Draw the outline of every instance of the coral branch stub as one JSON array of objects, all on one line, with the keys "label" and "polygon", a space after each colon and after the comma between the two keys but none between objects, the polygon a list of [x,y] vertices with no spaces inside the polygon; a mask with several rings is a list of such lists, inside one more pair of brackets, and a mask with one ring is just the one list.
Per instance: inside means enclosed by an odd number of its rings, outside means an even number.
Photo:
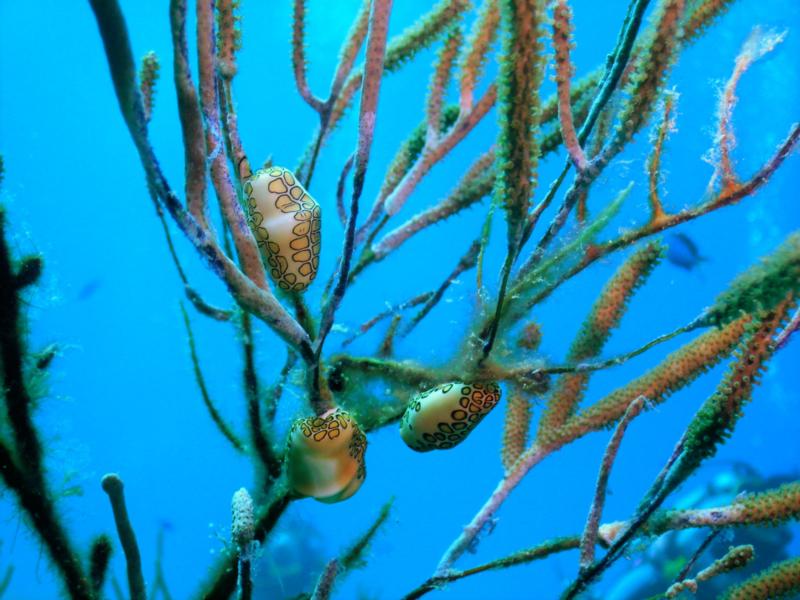
[{"label": "coral branch stub", "polygon": [[366,478],[365,455],[367,440],[357,423],[348,412],[337,408],[328,411],[320,416],[297,419],[293,424],[288,438],[286,456],[288,481],[292,489],[299,495],[311,497],[323,502],[332,503],[347,499],[356,493]]},{"label": "coral branch stub", "polygon": [[290,170],[274,166],[258,171],[246,181],[244,188],[248,201],[250,223],[267,264],[269,272],[281,289],[293,291],[305,291],[317,274],[321,244],[321,212],[318,203],[310,196]]},{"label": "coral branch stub", "polygon": [[408,446],[415,451],[424,452],[437,449],[450,449],[462,442],[474,428],[492,409],[500,401],[501,391],[497,383],[479,383],[469,384],[457,382],[451,382],[434,387],[417,395],[412,398],[401,420],[401,437]]}]

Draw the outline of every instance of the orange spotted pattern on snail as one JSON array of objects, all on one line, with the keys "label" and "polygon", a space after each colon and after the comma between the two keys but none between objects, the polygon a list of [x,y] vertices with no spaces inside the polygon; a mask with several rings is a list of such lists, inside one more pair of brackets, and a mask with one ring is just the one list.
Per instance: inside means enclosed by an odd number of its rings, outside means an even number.
[{"label": "orange spotted pattern on snail", "polygon": [[358,491],[366,476],[365,457],[366,437],[350,414],[340,409],[333,409],[320,416],[297,419],[293,424],[289,434],[286,454],[287,474],[289,485],[298,495],[312,497],[327,504],[347,499]]},{"label": "orange spotted pattern on snail", "polygon": [[321,246],[321,216],[320,207],[288,169],[274,166],[257,171],[245,183],[244,188],[248,204],[250,223],[263,254],[270,274],[280,288],[289,291],[301,291],[306,289],[316,276]]},{"label": "orange spotted pattern on snail", "polygon": [[456,382],[451,382],[434,387],[413,397],[410,402],[401,420],[401,437],[412,450],[423,452],[438,449],[449,449],[461,443],[481,420],[491,411],[500,399],[501,392],[496,383],[479,383],[471,384]]}]

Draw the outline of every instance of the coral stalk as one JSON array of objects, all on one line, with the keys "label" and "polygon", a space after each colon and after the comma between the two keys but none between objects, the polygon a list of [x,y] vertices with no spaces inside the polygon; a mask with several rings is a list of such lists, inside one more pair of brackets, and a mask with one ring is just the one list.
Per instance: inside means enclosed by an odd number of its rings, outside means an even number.
[{"label": "coral stalk", "polygon": [[118,534],[126,559],[129,589],[131,600],[146,600],[146,589],[141,567],[141,560],[135,533],[129,518],[124,496],[124,486],[120,477],[115,474],[106,474],[102,480],[102,487],[108,496],[111,505]]},{"label": "coral stalk", "polygon": [[594,497],[581,539],[579,564],[581,569],[587,568],[594,560],[594,552],[606,496],[609,477],[624,434],[631,421],[637,417],[642,410],[646,400],[643,396],[639,396],[630,404],[618,424],[606,448],[602,461],[596,484]]},{"label": "coral stalk", "polygon": [[563,139],[569,155],[578,172],[587,169],[587,158],[578,138],[574,123],[571,101],[571,80],[574,74],[574,69],[570,57],[572,29],[571,18],[571,11],[566,0],[557,0],[554,11],[553,28],[553,44],[556,50],[556,74],[559,118]]},{"label": "coral stalk", "polygon": [[354,245],[359,202],[363,189],[374,133],[379,92],[384,66],[384,57],[392,0],[373,0],[370,18],[370,29],[367,42],[366,75],[363,82],[361,102],[359,113],[359,125],[358,140],[355,155],[352,195],[337,281],[330,298],[324,309],[318,337],[315,343],[315,355],[319,357],[325,339],[332,326],[335,313],[346,291]]}]

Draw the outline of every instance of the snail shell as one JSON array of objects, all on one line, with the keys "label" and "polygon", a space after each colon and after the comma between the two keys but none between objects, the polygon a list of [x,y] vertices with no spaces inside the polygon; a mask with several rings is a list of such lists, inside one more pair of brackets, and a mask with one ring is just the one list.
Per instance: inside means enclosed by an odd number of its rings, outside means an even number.
[{"label": "snail shell", "polygon": [[288,438],[286,459],[288,481],[294,491],[303,496],[309,496],[321,501],[331,503],[347,499],[359,489],[366,476],[364,457],[366,448],[366,438],[353,418],[347,412],[340,409],[333,409],[320,416],[297,419],[293,424]]},{"label": "snail shell", "polygon": [[248,202],[250,223],[266,261],[270,274],[280,288],[289,291],[303,291],[312,282],[317,273],[321,243],[321,216],[320,207],[288,169],[275,166],[258,171],[245,182],[244,189]]},{"label": "snail shell", "polygon": [[449,449],[463,441],[474,428],[497,403],[502,393],[496,383],[472,384],[453,382],[437,386],[413,397],[410,402],[401,420],[401,437],[411,449],[422,452],[438,449]]}]

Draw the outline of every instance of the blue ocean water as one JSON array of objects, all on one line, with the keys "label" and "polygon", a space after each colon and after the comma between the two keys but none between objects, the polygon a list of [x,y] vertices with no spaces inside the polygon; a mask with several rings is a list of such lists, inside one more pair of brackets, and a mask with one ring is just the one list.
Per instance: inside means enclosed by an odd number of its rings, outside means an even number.
[{"label": "blue ocean water", "polygon": [[[234,453],[207,416],[195,383],[179,308],[183,293],[145,186],[143,172],[118,110],[97,28],[87,2],[0,2],[0,148],[7,171],[0,198],[9,210],[18,253],[41,252],[47,263],[42,287],[30,300],[31,346],[59,343],[63,350],[51,368],[50,391],[36,414],[48,452],[48,476],[68,525],[81,548],[97,533],[114,531],[113,517],[98,480],[109,471],[122,475],[148,581],[153,579],[159,534],[163,535],[163,568],[172,596],[183,599],[195,591],[229,536],[230,496],[237,489],[254,485],[250,461]],[[336,598],[398,598],[429,576],[447,547],[503,477],[499,453],[503,414],[497,409],[453,451],[416,454],[405,448],[394,425],[370,435],[367,482],[353,499],[331,506],[308,500],[294,503],[256,568],[257,597],[286,598],[311,589],[322,565],[368,527],[383,503],[395,497],[391,520],[373,544],[367,568],[353,572],[337,589]],[[753,25],[789,31],[784,43],[742,78],[735,116],[737,170],[750,175],[769,157],[797,117],[800,100],[800,5],[794,0],[740,1],[679,59],[669,83],[679,94],[677,125],[664,158],[665,206],[674,211],[701,201],[712,168],[702,159],[712,144],[718,93]],[[705,260],[689,271],[665,260],[634,300],[604,355],[627,351],[694,318],[733,278],[800,226],[800,157],[795,153],[759,194],[678,229],[696,243]],[[290,62],[291,2],[243,1],[243,42],[235,88],[242,138],[254,165],[271,155],[275,163],[293,167],[316,126],[316,116],[296,94]],[[475,565],[553,537],[582,530],[607,432],[580,439],[533,470],[501,509],[495,528],[458,565]],[[672,501],[750,466],[764,477],[798,478],[800,448],[799,343],[796,339],[775,357],[733,437]],[[489,201],[414,238],[400,251],[367,272],[348,293],[336,320],[349,330],[390,304],[439,285],[476,236]],[[635,422],[626,436],[611,479],[604,521],[629,517],[698,406],[711,393],[725,368],[719,367]],[[169,26],[166,3],[123,1],[135,55],[154,49],[163,63],[150,130],[153,143],[172,187],[182,190],[183,156],[172,76]],[[384,81],[364,202],[370,203],[399,144],[422,117],[434,50],[428,50]],[[566,552],[541,562],[475,576],[434,593],[443,598],[554,598],[577,573],[577,552]],[[20,517],[9,492],[0,497],[0,571],[13,564],[14,572],[6,597],[23,600],[58,597],[59,588],[45,554]],[[240,350],[233,327],[192,314],[198,349],[211,394],[236,430],[245,431]],[[533,313],[543,332],[542,357],[561,362],[594,296],[620,261],[619,255],[603,262],[563,287]],[[444,363],[467,329],[474,300],[474,272],[467,272],[414,334],[397,344],[398,357]],[[334,215],[335,188],[340,169],[356,143],[354,110],[323,149],[311,189],[324,211],[321,276],[306,297],[316,307],[341,246],[342,230]],[[309,85],[321,95],[327,90],[340,45],[361,2],[308,0]],[[633,180],[633,193],[610,231],[640,223],[646,214],[648,135],[643,132],[596,184],[588,206],[594,213]],[[574,1],[577,73],[590,72],[612,48],[627,3]],[[494,112],[422,184],[402,212],[404,219],[444,196],[458,180],[469,161],[492,143],[497,126]],[[587,397],[589,402],[645,371],[686,339],[678,338],[622,366],[593,376]],[[215,305],[231,306],[224,288],[175,229],[176,246],[192,283]],[[274,381],[284,361],[283,343],[264,327],[256,328],[258,374],[266,384]],[[596,597],[635,598],[619,581],[648,571],[646,554],[634,554],[605,575]],[[485,277],[493,292],[504,249],[504,225],[496,219]],[[429,3],[396,1],[390,33],[410,26]],[[291,387],[278,414],[284,430],[298,413],[300,387]],[[559,154],[541,164],[539,196],[563,163]],[[381,332],[374,332],[349,348],[354,353],[373,353]],[[790,556],[800,553],[796,524],[784,548]],[[117,548],[111,570],[124,583],[125,563]],[[336,351],[346,336],[337,331],[328,342]]]}]

